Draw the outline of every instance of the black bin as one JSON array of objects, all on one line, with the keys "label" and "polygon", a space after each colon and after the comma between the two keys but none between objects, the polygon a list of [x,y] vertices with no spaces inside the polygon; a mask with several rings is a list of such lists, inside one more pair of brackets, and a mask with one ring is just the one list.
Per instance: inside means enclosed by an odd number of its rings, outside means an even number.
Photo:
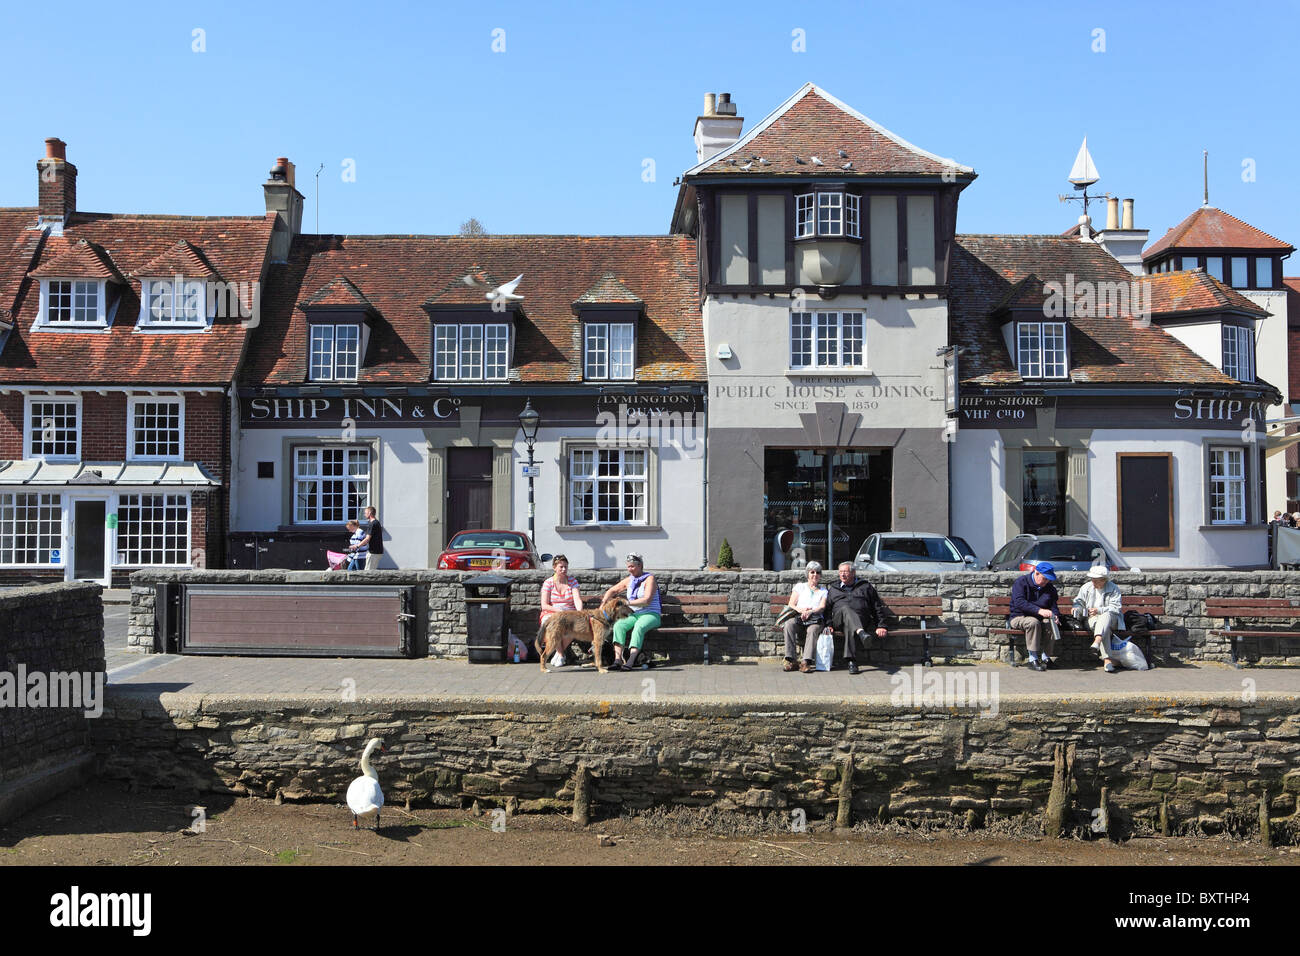
[{"label": "black bin", "polygon": [[467,646],[469,662],[474,663],[502,663],[506,661],[510,604],[511,581],[498,575],[482,574],[463,580],[466,599]]}]

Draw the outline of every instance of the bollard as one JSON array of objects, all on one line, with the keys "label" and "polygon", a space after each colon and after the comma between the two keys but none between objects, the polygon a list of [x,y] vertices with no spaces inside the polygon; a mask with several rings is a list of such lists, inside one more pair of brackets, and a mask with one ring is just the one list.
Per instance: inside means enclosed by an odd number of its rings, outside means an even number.
[{"label": "bollard", "polygon": [[852,806],[854,763],[853,754],[848,754],[842,762],[836,821],[836,828],[852,828]]},{"label": "bollard", "polygon": [[582,826],[588,825],[590,810],[590,771],[586,764],[581,764],[575,771],[573,805],[571,817],[572,821]]}]

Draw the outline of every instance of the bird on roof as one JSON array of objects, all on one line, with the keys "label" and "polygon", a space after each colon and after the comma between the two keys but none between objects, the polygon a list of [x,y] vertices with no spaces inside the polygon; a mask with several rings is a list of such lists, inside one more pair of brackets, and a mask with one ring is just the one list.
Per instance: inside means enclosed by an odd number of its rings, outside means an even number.
[{"label": "bird on roof", "polygon": [[755,163],[749,162],[740,167],[743,171],[747,171],[751,169]]},{"label": "bird on roof", "polygon": [[761,166],[768,166],[772,163],[764,158],[763,158],[759,158],[758,161]]},{"label": "bird on roof", "polygon": [[490,301],[519,301],[523,299],[523,295],[517,295],[514,291],[523,278],[523,274],[519,274],[514,280],[495,287],[491,287],[473,275],[467,275],[461,278],[465,284],[471,287],[481,289],[488,289],[484,297]]},{"label": "bird on roof", "polygon": [[848,159],[849,155],[843,148],[838,150],[838,154],[841,158]]},{"label": "bird on roof", "polygon": [[801,165],[808,165],[808,161],[796,155],[795,160],[796,164]]},{"label": "bird on roof", "polygon": [[850,170],[853,168],[853,164],[851,160],[842,164],[841,168],[845,170]]},{"label": "bird on roof", "polygon": [[811,163],[815,166],[823,166],[826,164],[818,157],[814,155],[811,158]]}]

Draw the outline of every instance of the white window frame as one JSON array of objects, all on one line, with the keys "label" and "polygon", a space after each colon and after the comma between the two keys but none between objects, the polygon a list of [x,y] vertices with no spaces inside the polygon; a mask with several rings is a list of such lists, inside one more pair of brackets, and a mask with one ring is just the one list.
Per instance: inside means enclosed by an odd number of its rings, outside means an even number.
[{"label": "white window frame", "polygon": [[[1219,446],[1211,445],[1208,449],[1207,460],[1207,495],[1209,524],[1231,526],[1248,524],[1250,503],[1248,489],[1249,465],[1246,447],[1229,445]],[[1220,509],[1215,504],[1215,482],[1223,483],[1224,506]],[[1223,466],[1216,471],[1215,454],[1224,452]],[[1234,458],[1239,464],[1238,472],[1234,475],[1232,465]],[[1233,517],[1234,505],[1240,510],[1240,517]]]},{"label": "white window frame", "polygon": [[[191,496],[188,492],[177,492],[164,489],[136,490],[115,495],[111,506],[118,519],[112,542],[111,566],[115,568],[126,567],[192,567],[192,554],[191,545],[193,514]],[[145,562],[131,559],[140,557],[145,552],[139,548],[134,552],[122,551],[123,540],[130,526],[130,514],[124,514],[128,499],[140,499],[139,506],[143,508],[145,498],[161,498],[163,511],[170,507],[178,507],[168,499],[177,499],[184,510],[184,517],[180,524],[184,532],[183,542],[173,533],[170,538],[172,546],[159,549],[164,552],[164,557],[181,557],[180,561]],[[168,537],[165,526],[161,533],[157,532],[152,536],[161,536],[166,543]]]},{"label": "white window frame", "polygon": [[[570,527],[596,527],[617,526],[638,527],[651,525],[654,506],[652,472],[655,464],[652,450],[644,445],[609,446],[597,444],[574,444],[565,447],[564,515]],[[628,486],[640,488],[642,510],[639,517],[627,518],[626,498]],[[602,493],[608,494],[608,488],[602,489],[602,484],[616,487],[617,517],[602,516]],[[591,498],[590,517],[581,517],[577,512],[575,499],[588,485]],[[617,474],[600,475],[602,456],[617,456]],[[627,463],[629,455],[640,455],[641,469],[630,471]],[[591,471],[579,468],[579,456],[590,456]]]},{"label": "white window frame", "polygon": [[[208,330],[212,324],[208,313],[208,288],[206,280],[176,275],[169,277],[154,277],[141,280],[141,311],[137,329],[156,331],[183,331]],[[155,314],[152,300],[156,294],[166,295],[169,302],[166,317]],[[198,298],[197,309],[192,304],[192,299],[197,294]],[[178,319],[174,317],[179,314],[183,316]]]},{"label": "white window frame", "polygon": [[[127,436],[126,457],[128,461],[183,461],[185,452],[185,398],[167,398],[148,396],[128,397],[126,432]],[[170,456],[147,455],[137,454],[135,450],[136,428],[136,408],[143,404],[170,405],[177,407],[177,454]]]},{"label": "white window frame", "polygon": [[[1015,335],[1017,371],[1024,379],[1065,379],[1069,377],[1069,356],[1067,322],[1017,322]],[[1044,343],[1049,330],[1053,332],[1059,330],[1060,340],[1059,363],[1053,362],[1050,371],[1047,362],[1048,354]],[[1053,355],[1057,354],[1057,350],[1053,349]]]},{"label": "white window frame", "polygon": [[[1252,330],[1246,327],[1229,325],[1224,324],[1222,328],[1221,344],[1222,352],[1221,371],[1239,381],[1253,382],[1255,378],[1254,336]],[[1229,346],[1231,342],[1235,359],[1230,368],[1229,360]]]},{"label": "white window frame", "polygon": [[[40,302],[37,319],[33,329],[61,330],[98,330],[107,328],[107,299],[106,292],[107,280],[72,276],[44,278],[40,279]],[[90,319],[62,321],[52,319],[50,313],[54,293],[52,283],[71,283],[72,287],[69,291],[75,305],[78,286],[95,286],[97,299],[95,318]]]},{"label": "white window frame", "polygon": [[[583,322],[583,356],[584,378],[604,380],[634,380],[636,367],[636,326],[634,322],[611,321],[607,322]],[[622,330],[628,336],[626,374],[614,374],[612,331],[615,327]],[[593,349],[593,334],[598,332],[603,336],[598,349]]]},{"label": "white window frame", "polygon": [[[81,395],[70,396],[52,395],[27,395],[24,404],[24,420],[23,457],[29,459],[39,458],[51,462],[76,462],[81,461],[83,421],[83,408]],[[34,404],[64,404],[74,406],[76,415],[76,449],[73,455],[56,455],[39,454],[34,451],[33,408]]]},{"label": "white window frame", "polygon": [[[828,311],[790,312],[789,348],[790,370],[795,371],[811,369],[865,369],[867,365],[867,348],[865,318],[865,312],[853,311]],[[808,326],[807,352],[808,362],[797,361],[805,351],[802,347],[796,353],[796,345],[805,344],[796,338],[796,328],[805,325],[805,319]],[[851,335],[856,327],[858,349],[848,347],[845,331],[847,326]],[[822,346],[833,336],[834,340],[834,362]],[[858,350],[858,362],[849,361]]]},{"label": "white window frame", "polygon": [[[296,443],[291,446],[289,457],[290,480],[289,493],[290,523],[295,526],[341,525],[350,518],[358,518],[366,506],[374,503],[374,488],[376,476],[375,451],[370,443],[345,444],[341,443]],[[323,517],[322,486],[326,482],[341,482],[342,512],[339,517]],[[321,471],[319,453],[343,451],[343,475],[326,475]],[[304,516],[299,503],[299,483],[315,483],[316,489],[314,511]],[[364,452],[367,461],[364,477],[349,474],[350,452]],[[299,455],[310,450],[318,453],[315,473],[302,474],[299,470]],[[359,498],[354,514],[349,512],[348,501],[351,494]],[[367,486],[364,495],[356,495],[351,485],[363,483]]]},{"label": "white window frame", "polygon": [[[433,347],[433,375],[435,381],[507,381],[511,366],[511,327],[509,323],[496,323],[474,322],[470,323],[440,322],[434,324]],[[466,374],[466,334],[467,330],[479,330],[478,365],[479,374]],[[442,370],[452,363],[440,361],[440,345],[448,329],[456,329],[454,374],[445,374]],[[499,374],[488,375],[487,356],[490,335],[497,337],[504,355]]]},{"label": "white window frame", "polygon": [[[354,382],[358,380],[361,367],[363,344],[365,337],[361,323],[351,322],[329,323],[309,323],[308,344],[308,381],[341,381]],[[327,367],[317,364],[318,353],[315,347],[318,332],[329,332],[328,348],[318,354],[328,358]],[[338,331],[343,328],[353,330],[355,335],[354,349],[340,350]],[[341,365],[345,370],[351,365],[352,375],[338,375]],[[352,358],[352,362],[346,364],[340,359]],[[355,355],[348,356],[353,350]]]},{"label": "white window frame", "polygon": [[[46,492],[38,489],[19,489],[0,490],[0,567],[29,568],[54,568],[63,567],[67,558],[64,542],[65,514],[66,507],[63,494]],[[35,535],[38,543],[37,552],[58,550],[60,554],[59,561],[37,562],[19,562],[8,559],[14,555],[18,530],[17,515],[18,497],[36,497],[37,518]],[[52,506],[56,516],[54,528],[46,526],[43,531],[39,509]],[[50,547],[40,548],[42,536]],[[44,502],[40,499],[51,499]]]},{"label": "white window frame", "polygon": [[846,191],[831,190],[795,194],[795,239],[816,237],[861,239],[861,196]]}]

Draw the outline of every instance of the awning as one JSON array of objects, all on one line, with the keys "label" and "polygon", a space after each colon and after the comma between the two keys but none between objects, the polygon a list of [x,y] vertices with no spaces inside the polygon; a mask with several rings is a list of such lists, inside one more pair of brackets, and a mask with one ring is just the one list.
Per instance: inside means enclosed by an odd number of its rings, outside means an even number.
[{"label": "awning", "polygon": [[219,482],[211,476],[201,464],[196,462],[132,463],[65,463],[49,462],[39,459],[0,461],[0,485],[83,486],[97,487],[112,486],[158,486],[206,488],[219,486]]}]

